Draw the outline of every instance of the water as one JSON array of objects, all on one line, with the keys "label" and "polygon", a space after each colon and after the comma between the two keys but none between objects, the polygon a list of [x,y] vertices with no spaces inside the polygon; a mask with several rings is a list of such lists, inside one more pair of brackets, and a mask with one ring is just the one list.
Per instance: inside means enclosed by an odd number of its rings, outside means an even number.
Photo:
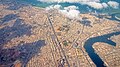
[{"label": "water", "polygon": [[[112,18],[109,18],[110,20],[116,20],[117,21],[120,22],[120,19],[117,19],[116,17],[120,18],[120,13],[114,13],[114,14],[111,14],[111,16]],[[116,16],[116,17],[115,17]]]},{"label": "water", "polygon": [[[82,5],[79,3],[70,3],[66,2],[62,3],[48,3],[42,2],[35,0],[21,0],[24,1],[34,6],[40,7],[44,8],[50,6],[50,5],[54,5],[58,4],[63,6],[61,7],[66,7],[72,5],[74,5],[80,8],[77,10],[80,10],[81,13],[84,13],[92,11],[93,12],[98,11],[96,12],[105,13],[112,13],[119,12],[120,14],[120,7],[119,5],[119,9],[114,9],[110,7],[102,9],[95,9],[91,7],[86,5]],[[101,0],[101,2],[106,2],[106,3],[110,0]],[[113,0],[119,3],[120,5],[120,0]]]},{"label": "water", "polygon": [[[68,3],[68,2],[64,2],[64,3],[45,3],[45,2],[41,2],[36,0],[20,0],[28,3],[34,6],[37,6],[37,7],[45,8],[51,5],[57,5],[58,4],[62,6],[62,10],[64,7],[71,6],[71,5],[77,6],[79,9],[78,9],[80,11],[80,13],[98,12],[98,13],[105,13],[105,14],[113,15],[114,14],[114,15],[117,15],[118,18],[120,18],[120,5],[118,9],[111,8],[112,7],[104,8],[104,9],[95,9],[87,5],[81,5],[80,3]],[[109,0],[101,0],[101,4],[103,2],[107,3]],[[116,20],[117,22],[118,20],[115,18],[114,17],[111,19],[110,20]],[[117,2],[120,4],[120,0],[113,0]],[[118,13],[116,14],[116,13]],[[115,14],[114,13],[115,13]]]},{"label": "water", "polygon": [[101,42],[106,43],[113,46],[116,46],[116,43],[110,40],[107,39],[114,35],[119,35],[120,33],[120,32],[112,32],[114,33],[106,34],[101,36],[90,38],[85,42],[84,47],[85,48],[87,53],[88,53],[89,56],[96,65],[98,67],[105,67],[104,64],[104,63],[101,59],[95,52],[92,46],[93,46],[93,44],[97,42]]}]

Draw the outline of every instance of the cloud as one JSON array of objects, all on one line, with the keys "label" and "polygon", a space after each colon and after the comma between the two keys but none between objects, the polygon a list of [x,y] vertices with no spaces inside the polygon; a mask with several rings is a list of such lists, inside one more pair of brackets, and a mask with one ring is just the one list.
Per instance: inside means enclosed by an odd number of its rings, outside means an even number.
[{"label": "cloud", "polygon": [[109,0],[108,5],[113,8],[118,8],[119,7],[119,3],[114,1],[110,1]]},{"label": "cloud", "polygon": [[79,3],[83,5],[87,5],[95,9],[101,9],[109,7],[109,6],[113,8],[118,8],[119,7],[119,3],[118,3],[114,1],[110,1],[106,3],[102,2],[100,1],[102,0],[38,0],[38,1],[50,3],[53,2],[51,3],[55,2],[59,3],[64,2],[75,3]]},{"label": "cloud", "polygon": [[88,2],[80,3],[86,5],[87,5],[96,9],[101,9],[109,7],[109,6],[116,9],[117,8],[119,8],[119,3],[114,1],[110,1],[106,3],[102,2],[104,3],[96,2]]},{"label": "cloud", "polygon": [[100,3],[96,2],[85,2],[81,4],[86,5],[87,5],[96,9],[102,9],[103,7],[104,6]]},{"label": "cloud", "polygon": [[80,4],[85,5],[87,5],[95,9],[101,9],[109,7],[108,6],[108,4],[103,2],[104,3],[94,2],[83,2]]},{"label": "cloud", "polygon": [[66,7],[63,8],[66,10],[72,10],[79,9],[79,8],[73,5]]},{"label": "cloud", "polygon": [[[106,2],[102,2],[101,4],[100,0],[40,0],[38,1],[47,2],[77,2],[83,5],[87,5],[95,9],[101,9],[109,7],[109,6],[113,8],[118,8],[119,7],[119,3],[118,3],[114,1],[110,1],[105,3]],[[74,5],[71,5],[66,7],[62,7],[62,5],[56,4],[58,5],[53,5],[46,7],[46,9],[47,11],[57,9],[55,10],[59,10],[57,11],[62,14],[71,19],[81,20],[80,19],[79,14],[80,16],[80,11],[78,9],[80,8]]]},{"label": "cloud", "polygon": [[60,5],[52,5],[47,7],[46,6],[46,10],[52,10],[56,9],[58,10],[63,7]]},{"label": "cloud", "polygon": [[74,19],[79,20],[80,11],[76,9],[78,9],[78,7],[73,5],[72,5],[67,7],[66,8],[65,6],[63,10],[59,10],[60,14],[61,13],[70,19]]},{"label": "cloud", "polygon": [[70,11],[64,10],[60,10],[60,14],[61,13],[70,19],[74,19],[79,20],[79,16],[80,12],[79,10],[68,10]]},{"label": "cloud", "polygon": [[60,5],[52,5],[48,7],[46,7],[46,10],[50,11],[49,10],[57,9],[59,13],[63,14],[64,15],[70,19],[74,19],[79,20],[79,16],[80,12],[78,9],[77,11],[78,7],[73,5],[66,7],[63,8],[65,9],[61,9],[62,6]]},{"label": "cloud", "polygon": [[108,4],[106,3],[102,3],[103,8],[107,8],[108,6]]}]

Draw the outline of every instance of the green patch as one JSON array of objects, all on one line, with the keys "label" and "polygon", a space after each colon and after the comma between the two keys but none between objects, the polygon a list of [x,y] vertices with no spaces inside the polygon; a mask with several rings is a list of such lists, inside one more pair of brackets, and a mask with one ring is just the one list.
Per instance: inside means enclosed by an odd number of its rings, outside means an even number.
[{"label": "green patch", "polygon": [[64,42],[63,40],[63,45],[66,46],[68,46],[68,42],[65,40]]}]

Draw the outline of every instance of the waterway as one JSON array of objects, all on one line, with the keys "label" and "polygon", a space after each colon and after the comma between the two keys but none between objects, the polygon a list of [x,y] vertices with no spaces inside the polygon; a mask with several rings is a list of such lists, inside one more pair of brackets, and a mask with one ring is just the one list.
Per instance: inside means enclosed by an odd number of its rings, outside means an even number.
[{"label": "waterway", "polygon": [[[112,13],[114,14],[110,14],[111,16],[112,17],[107,19],[114,20],[120,22],[120,19],[117,19],[120,18],[120,13]],[[118,18],[116,18],[117,16]]]},{"label": "waterway", "polygon": [[105,67],[104,62],[104,60],[103,62],[99,55],[96,54],[95,51],[92,46],[95,44],[93,43],[100,42],[106,43],[113,46],[116,46],[116,43],[108,39],[109,38],[114,35],[119,35],[120,34],[120,30],[119,32],[115,32],[107,34],[104,35],[91,38],[90,38],[84,43],[84,47],[86,51],[91,59],[95,64],[97,67]]}]

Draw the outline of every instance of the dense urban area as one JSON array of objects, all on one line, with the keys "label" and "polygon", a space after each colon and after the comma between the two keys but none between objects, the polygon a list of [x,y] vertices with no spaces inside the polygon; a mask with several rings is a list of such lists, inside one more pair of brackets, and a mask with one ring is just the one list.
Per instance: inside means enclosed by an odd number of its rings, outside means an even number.
[{"label": "dense urban area", "polygon": [[[66,17],[62,14],[60,14],[57,10],[53,10],[47,11],[45,9],[33,6],[29,4],[23,3],[19,3],[18,1],[14,0],[0,0],[0,67],[103,67],[120,67],[120,21],[116,20],[110,20],[111,16],[109,16],[105,14],[97,14],[93,12],[89,13],[81,13],[78,17],[82,20],[71,19]],[[100,65],[102,66],[97,66]]]}]

